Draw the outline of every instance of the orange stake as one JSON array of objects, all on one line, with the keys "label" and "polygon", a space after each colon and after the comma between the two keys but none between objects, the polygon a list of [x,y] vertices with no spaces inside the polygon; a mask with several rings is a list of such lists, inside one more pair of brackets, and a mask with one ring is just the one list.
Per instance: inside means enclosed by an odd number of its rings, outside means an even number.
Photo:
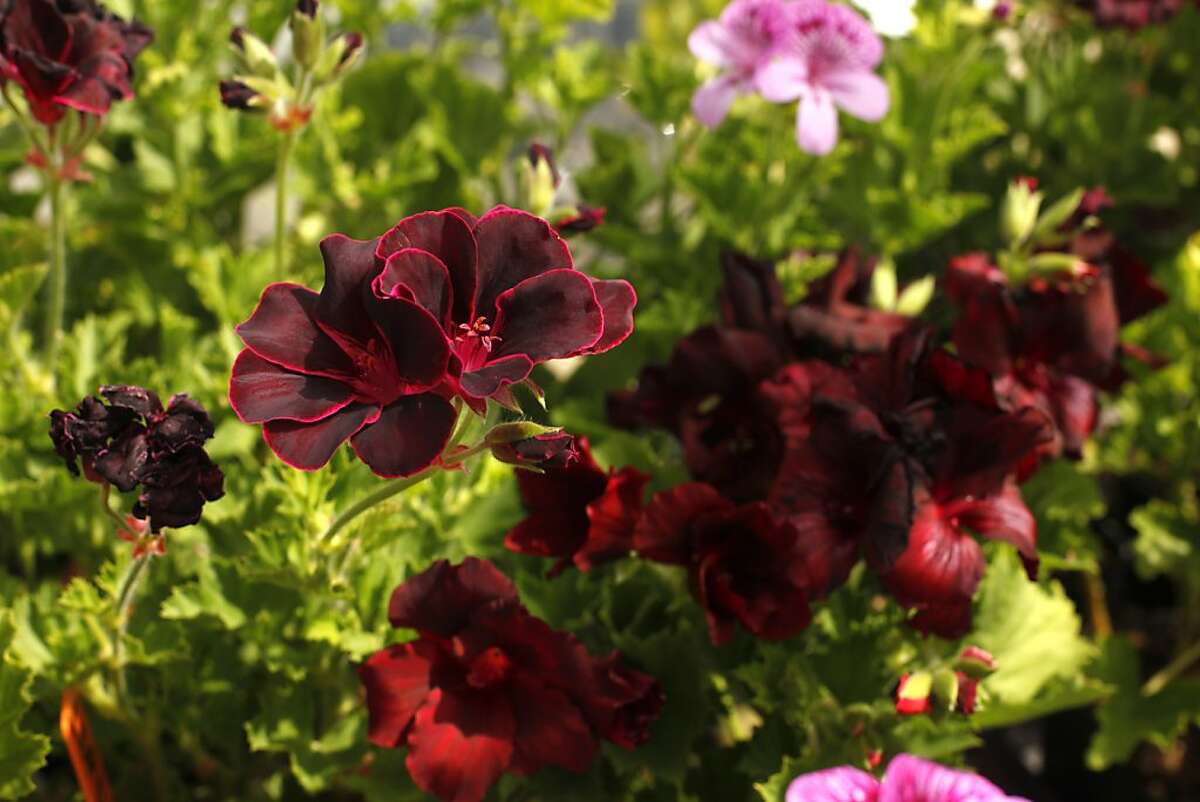
[{"label": "orange stake", "polygon": [[83,699],[75,688],[67,688],[63,694],[60,716],[60,730],[67,747],[77,779],[86,802],[115,802],[101,754],[95,742]]}]

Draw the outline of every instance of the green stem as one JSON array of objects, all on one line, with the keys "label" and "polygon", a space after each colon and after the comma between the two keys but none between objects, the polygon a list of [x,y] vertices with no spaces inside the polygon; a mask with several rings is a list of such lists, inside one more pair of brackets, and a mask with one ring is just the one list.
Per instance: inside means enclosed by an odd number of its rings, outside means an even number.
[{"label": "green stem", "polygon": [[1150,678],[1144,685],[1142,689],[1142,696],[1148,696],[1155,695],[1193,666],[1200,658],[1200,642],[1196,642],[1183,651],[1166,666]]},{"label": "green stem", "polygon": [[117,616],[115,650],[115,656],[117,665],[119,698],[123,700],[127,699],[127,684],[125,666],[125,655],[124,640],[131,616],[133,603],[151,556],[147,553],[135,558],[127,568],[120,582],[117,597]]},{"label": "green stem", "polygon": [[431,467],[411,476],[389,481],[384,484],[371,493],[360,499],[338,515],[321,536],[320,541],[327,544],[334,536],[359,516],[373,507],[418,484],[431,476],[435,473],[435,469]]},{"label": "green stem", "polygon": [[291,155],[297,134],[290,131],[281,133],[278,146],[275,181],[276,185],[275,208],[274,257],[276,279],[281,279],[285,276],[286,258],[286,214],[287,182]]},{"label": "green stem", "polygon": [[54,164],[48,172],[49,179],[50,226],[47,287],[49,296],[45,320],[44,339],[47,369],[53,374],[57,371],[66,297],[67,274],[66,257],[66,182],[57,173],[58,166]]}]

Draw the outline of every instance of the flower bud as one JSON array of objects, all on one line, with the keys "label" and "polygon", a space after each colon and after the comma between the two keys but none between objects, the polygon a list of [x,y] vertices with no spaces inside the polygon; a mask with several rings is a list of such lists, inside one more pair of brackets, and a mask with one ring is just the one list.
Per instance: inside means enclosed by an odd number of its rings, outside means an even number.
[{"label": "flower bud", "polygon": [[895,706],[896,712],[902,715],[917,715],[929,712],[933,683],[933,677],[929,672],[921,671],[911,674],[901,675],[895,696]]},{"label": "flower bud", "polygon": [[956,672],[948,669],[940,669],[933,674],[932,692],[936,699],[940,709],[947,711],[955,710],[959,700],[960,687],[959,676]]},{"label": "flower bud", "polygon": [[996,662],[990,653],[976,646],[971,645],[964,648],[958,657],[954,665],[955,669],[974,679],[983,679],[996,671]]},{"label": "flower bud", "polygon": [[234,80],[222,80],[219,86],[221,100],[222,104],[232,109],[247,111],[254,111],[261,110],[262,106],[258,101],[262,96],[244,83]]},{"label": "flower bud", "polygon": [[606,207],[592,207],[585,204],[578,204],[578,206],[561,210],[563,215],[553,221],[553,226],[560,235],[566,237],[572,234],[588,232],[603,224],[606,216]]},{"label": "flower bud", "polygon": [[292,14],[290,24],[293,40],[293,54],[298,64],[306,70],[311,70],[317,63],[323,51],[325,38],[325,30],[323,18],[317,13],[318,7],[316,0],[300,0]]},{"label": "flower bud", "polygon": [[342,35],[325,47],[312,71],[317,83],[322,84],[337,79],[357,63],[360,56],[364,42],[363,36],[357,32],[351,32]]},{"label": "flower bud", "polygon": [[[493,456],[499,461],[522,468],[540,470],[565,467],[579,458],[574,436],[560,430],[551,429],[529,422],[501,425],[492,430],[484,440],[490,445]],[[517,435],[537,430],[541,432],[521,436]]]},{"label": "flower bud", "polygon": [[233,29],[230,35],[230,42],[246,70],[253,75],[263,77],[272,77],[277,73],[278,63],[275,54],[265,42],[245,29],[239,27]]},{"label": "flower bud", "polygon": [[958,694],[954,710],[964,715],[973,715],[978,706],[979,680],[971,678],[961,671],[957,673],[959,683]]},{"label": "flower bud", "polygon": [[1043,197],[1041,193],[1036,192],[1036,179],[1019,179],[1010,184],[1003,206],[1001,218],[1002,233],[1007,242],[1014,245],[1024,242],[1032,234],[1037,221]]},{"label": "flower bud", "polygon": [[522,173],[521,178],[523,203],[527,211],[545,218],[552,210],[560,181],[560,176],[554,163],[552,152],[542,144],[534,143],[529,148],[527,160],[522,163]]}]

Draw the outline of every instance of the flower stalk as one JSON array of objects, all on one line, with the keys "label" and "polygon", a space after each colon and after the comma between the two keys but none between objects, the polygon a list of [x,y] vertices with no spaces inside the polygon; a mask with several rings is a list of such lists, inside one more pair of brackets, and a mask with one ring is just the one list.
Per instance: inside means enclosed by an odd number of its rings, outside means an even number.
[{"label": "flower stalk", "polygon": [[[67,182],[59,173],[56,164],[48,172],[48,191],[50,212],[47,289],[48,293],[48,302],[44,326],[44,343],[47,365],[52,372],[57,365],[64,317],[67,280],[66,240],[67,196]],[[53,147],[55,129],[51,129],[51,143]]]},{"label": "flower stalk", "polygon": [[290,166],[290,159],[296,139],[296,133],[292,131],[280,132],[276,165],[275,188],[275,211],[274,256],[275,276],[283,277],[287,258],[287,231],[286,208],[288,177]]}]

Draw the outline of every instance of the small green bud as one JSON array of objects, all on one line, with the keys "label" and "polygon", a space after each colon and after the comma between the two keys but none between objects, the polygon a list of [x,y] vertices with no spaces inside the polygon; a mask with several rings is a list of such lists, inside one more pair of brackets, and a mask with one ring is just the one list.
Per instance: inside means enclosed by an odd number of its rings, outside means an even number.
[{"label": "small green bud", "polygon": [[1001,220],[1002,235],[1009,244],[1017,245],[1026,241],[1034,231],[1043,198],[1042,194],[1036,191],[1032,181],[1022,178],[1010,184],[1002,209]]},{"label": "small green bud", "polygon": [[240,27],[231,32],[230,41],[235,52],[247,71],[255,76],[267,78],[275,75],[278,70],[278,63],[275,54],[265,42],[253,34]]},{"label": "small green bud", "polygon": [[870,295],[870,303],[874,308],[890,312],[895,310],[897,302],[898,290],[898,280],[894,261],[889,258],[880,259],[871,276]]},{"label": "small green bud", "polygon": [[290,24],[293,40],[293,54],[298,64],[306,70],[311,70],[317,63],[324,49],[325,35],[325,27],[323,18],[318,12],[318,4],[313,0],[301,0],[291,15]]}]

